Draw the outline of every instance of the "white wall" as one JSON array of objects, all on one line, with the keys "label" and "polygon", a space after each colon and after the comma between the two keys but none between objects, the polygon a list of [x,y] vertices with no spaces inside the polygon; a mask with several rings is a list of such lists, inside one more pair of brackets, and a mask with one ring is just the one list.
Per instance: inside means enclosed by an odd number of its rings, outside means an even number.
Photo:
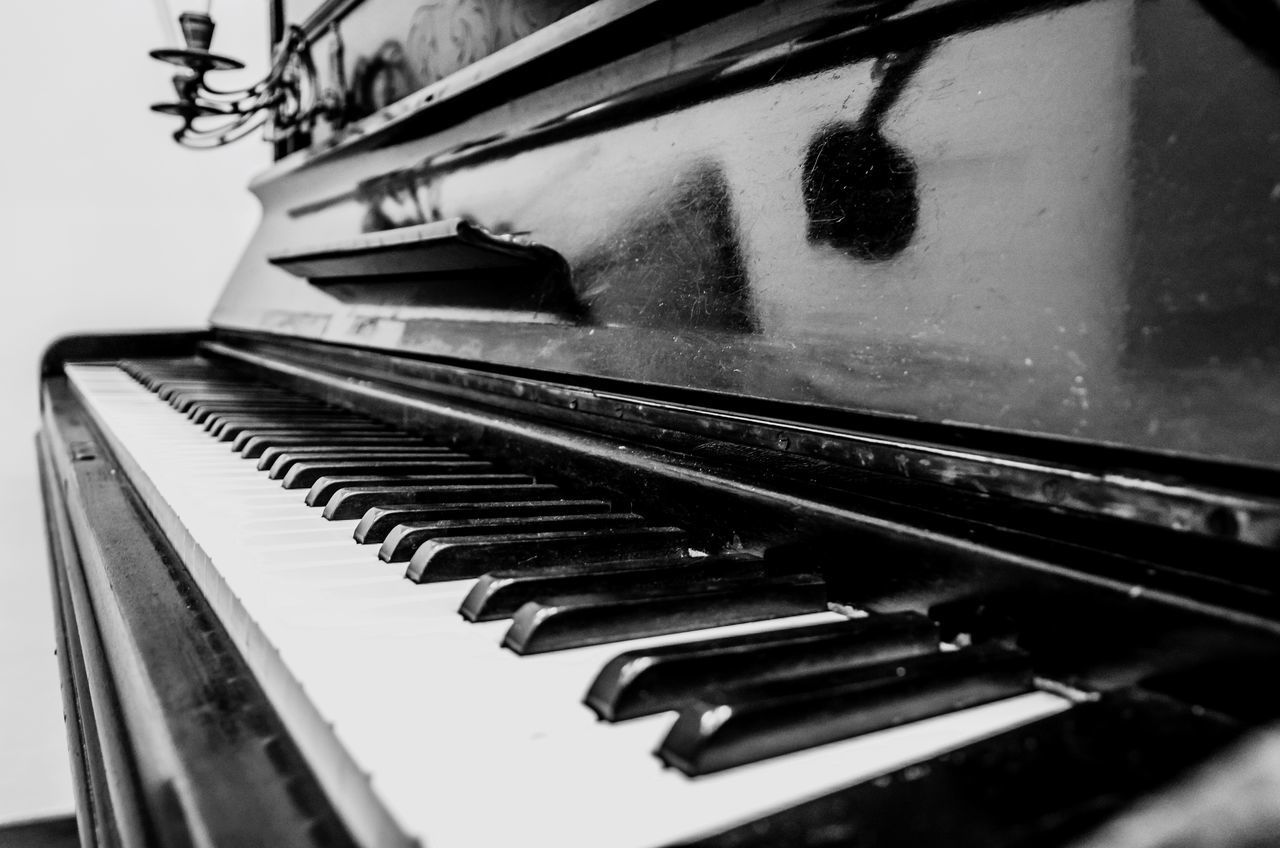
[{"label": "white wall", "polygon": [[[165,0],[48,0],[8,5],[0,35],[0,74],[5,86],[0,121],[0,297],[5,317],[0,328],[0,404],[0,532],[5,554],[0,560],[0,823],[69,811],[73,805],[58,688],[41,510],[32,439],[37,426],[37,364],[41,348],[58,335],[87,330],[201,326],[257,218],[257,207],[243,187],[270,159],[266,145],[254,138],[211,153],[184,150],[169,139],[174,120],[149,113],[149,103],[173,99],[170,68],[147,58],[147,50],[171,43],[177,36],[158,11]],[[267,47],[267,2],[216,0],[211,10],[220,27],[213,48],[250,62],[249,73],[263,70]],[[173,10],[204,7],[206,0],[169,0]]]}]

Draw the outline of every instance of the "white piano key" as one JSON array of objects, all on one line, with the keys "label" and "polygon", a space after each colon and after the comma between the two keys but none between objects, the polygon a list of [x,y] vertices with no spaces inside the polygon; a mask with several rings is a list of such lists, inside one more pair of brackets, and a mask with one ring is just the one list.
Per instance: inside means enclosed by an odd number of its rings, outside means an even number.
[{"label": "white piano key", "polygon": [[356,521],[325,522],[319,509],[304,506],[305,490],[286,490],[116,368],[72,365],[67,372],[116,446],[142,493],[319,775],[359,834],[377,832],[361,802],[368,779],[380,802],[404,833],[437,847],[551,841],[574,848],[655,845],[721,829],[1065,708],[1068,702],[1046,693],[1035,693],[694,780],[662,767],[651,754],[671,722],[667,714],[611,725],[598,722],[580,700],[602,665],[621,650],[828,620],[830,612],[521,658],[499,647],[508,622],[465,623],[456,612],[472,581],[419,585],[404,579],[404,565],[379,562],[376,545],[357,545],[351,537]]}]

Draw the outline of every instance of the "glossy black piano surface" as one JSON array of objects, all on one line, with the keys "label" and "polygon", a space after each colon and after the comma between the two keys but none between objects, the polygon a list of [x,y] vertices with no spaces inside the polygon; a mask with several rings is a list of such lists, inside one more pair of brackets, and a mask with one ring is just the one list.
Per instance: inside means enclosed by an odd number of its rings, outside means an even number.
[{"label": "glossy black piano surface", "polygon": [[[1280,79],[1271,5],[1163,0],[1062,2],[393,2],[276,4],[275,21],[305,22],[322,83],[344,107],[253,183],[265,215],[205,331],[68,339],[50,348],[43,367],[41,450],[74,767],[82,784],[81,835],[88,844],[488,844],[480,834],[513,834],[524,809],[534,844],[1067,846],[1150,792],[1174,792],[1155,817],[1226,815],[1197,783],[1165,788],[1280,716],[1265,682],[1280,656],[1276,550],[1280,545]],[[512,792],[526,750],[493,755],[485,785],[461,766],[456,784],[493,790],[455,798],[424,755],[420,810],[414,782],[366,775],[380,723],[395,719],[408,749],[456,718],[456,736],[502,737],[504,720],[492,701],[471,705],[491,726],[466,726],[466,699],[384,704],[366,729],[334,721],[344,687],[309,678],[287,659],[309,632],[372,694],[397,673],[349,660],[335,633],[361,652],[364,573],[406,576],[374,592],[456,592],[442,644],[483,629],[531,688],[512,683],[510,710],[542,703],[533,670],[593,657],[568,710],[601,735],[661,726],[643,760],[695,794],[834,750],[1014,703],[1044,704],[1041,712],[878,769],[854,761],[831,780],[681,829],[680,791],[611,799],[608,781],[563,772],[590,755],[553,749],[539,785]],[[238,550],[306,599],[306,552],[342,527],[345,559],[315,563],[316,585],[350,586],[352,610],[293,620],[289,597],[262,603],[253,568],[216,566]],[[1236,799],[1242,825],[1186,844],[1242,845],[1280,820],[1261,792]],[[1217,767],[1217,786],[1268,785],[1265,738]],[[431,831],[431,803],[476,829]],[[262,551],[251,541],[278,517],[289,529]],[[559,808],[528,806],[560,786],[577,787]],[[243,517],[223,548],[212,514]]]},{"label": "glossy black piano surface", "polygon": [[[1194,0],[1105,0],[1064,4],[946,3],[856,5],[816,2],[748,5],[721,21],[488,110],[483,92],[420,105],[420,110],[325,149],[285,159],[257,183],[267,217],[213,316],[214,325],[545,370],[1108,442],[1274,465],[1280,450],[1273,422],[1280,300],[1280,209],[1274,184],[1280,109],[1274,66]],[[507,312],[451,310],[430,284],[357,285],[339,299],[261,261],[276,252],[345,242],[361,234],[459,217],[551,247],[567,257],[583,312],[567,320],[553,310],[532,316],[518,299]],[[355,153],[385,144],[376,157]]]}]

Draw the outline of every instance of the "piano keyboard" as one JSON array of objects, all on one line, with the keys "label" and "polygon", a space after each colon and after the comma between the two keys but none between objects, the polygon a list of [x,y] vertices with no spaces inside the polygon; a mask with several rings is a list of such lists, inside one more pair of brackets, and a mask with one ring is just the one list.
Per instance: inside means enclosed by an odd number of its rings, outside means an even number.
[{"label": "piano keyboard", "polygon": [[[230,382],[217,373],[187,375],[204,405],[180,411],[116,366],[80,366],[66,370],[129,477],[178,551],[359,841],[377,845],[419,839],[433,846],[492,845],[528,840],[571,846],[648,846],[698,838],[1068,708],[1068,700],[1029,688],[1016,656],[966,649],[892,660],[908,694],[859,712],[840,706],[866,697],[858,669],[787,669],[790,639],[839,640],[845,626],[884,632],[884,624],[827,611],[813,575],[758,573],[751,557],[702,557],[686,548],[680,531],[448,448],[262,385]],[[674,573],[691,580],[689,592],[662,588]],[[534,550],[540,559],[535,581],[520,577]],[[653,686],[625,688],[648,674]],[[978,705],[943,712],[940,703]],[[179,392],[180,373],[162,394]],[[696,689],[707,674],[717,685]]]}]

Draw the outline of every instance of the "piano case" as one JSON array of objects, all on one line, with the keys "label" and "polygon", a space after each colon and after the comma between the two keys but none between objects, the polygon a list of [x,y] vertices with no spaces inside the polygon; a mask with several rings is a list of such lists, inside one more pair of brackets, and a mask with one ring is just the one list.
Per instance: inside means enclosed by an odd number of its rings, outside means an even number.
[{"label": "piano case", "polygon": [[[1239,787],[1280,783],[1264,766],[1280,704],[1265,683],[1280,651],[1275,560],[1279,540],[1280,208],[1273,185],[1280,124],[1272,6],[1180,0],[678,3],[661,1],[413,3],[277,3],[276,20],[301,24],[322,85],[345,109],[290,142],[254,185],[264,218],[204,330],[64,338],[42,361],[40,457],[68,734],[82,845],[684,845],[1035,846],[1071,844],[1120,813],[1113,844],[1253,844],[1280,821],[1280,806]],[[1229,815],[1237,831],[1201,839]]]}]

